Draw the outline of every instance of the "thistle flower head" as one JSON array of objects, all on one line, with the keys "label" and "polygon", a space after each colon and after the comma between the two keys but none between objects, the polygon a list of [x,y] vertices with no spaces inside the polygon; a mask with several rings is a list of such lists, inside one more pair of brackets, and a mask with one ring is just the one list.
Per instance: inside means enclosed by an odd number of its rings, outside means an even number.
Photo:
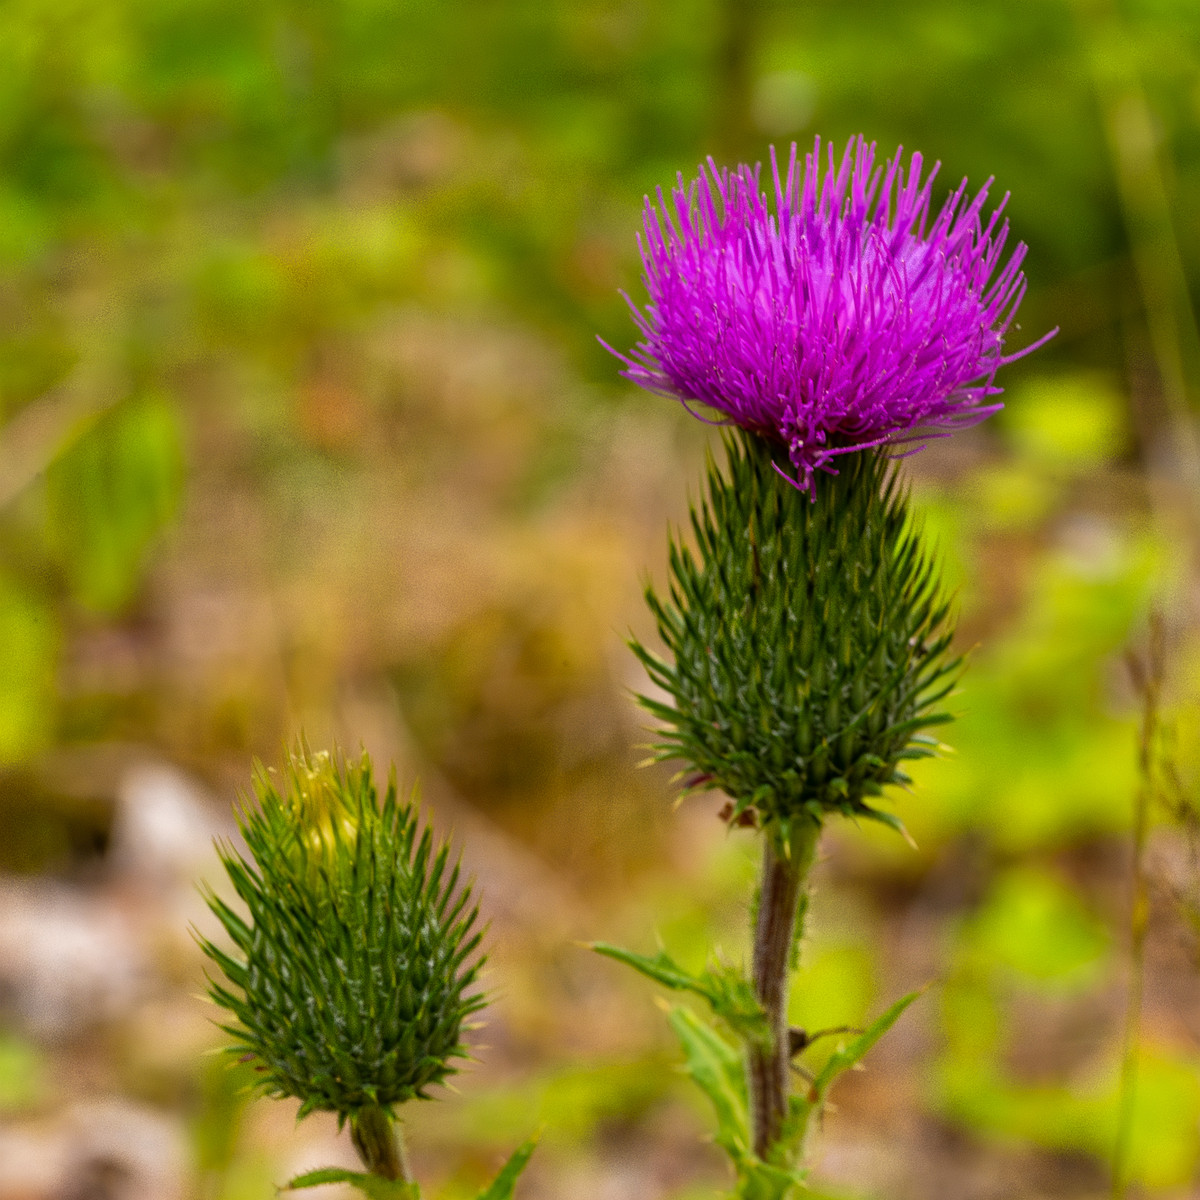
[{"label": "thistle flower head", "polygon": [[220,857],[248,914],[244,918],[211,892],[206,898],[236,947],[233,955],[202,938],[202,948],[226,978],[211,982],[210,994],[235,1020],[224,1028],[236,1039],[233,1049],[256,1062],[265,1092],[301,1099],[301,1114],[320,1108],[351,1118],[367,1107],[387,1109],[426,1092],[455,1071],[453,1060],[466,1054],[460,1038],[465,1021],[484,1004],[475,986],[482,963],[476,910],[445,845],[436,846],[429,828],[422,828],[413,804],[399,801],[393,780],[380,803],[367,757],[348,765],[339,756],[302,750],[290,757],[280,789],[271,773],[260,769],[253,784],[257,803],[246,802],[239,821],[251,861],[225,846]]},{"label": "thistle flower head", "polygon": [[820,139],[801,164],[795,146],[782,174],[772,148],[773,211],[760,185],[761,166],[722,170],[710,159],[690,185],[680,178],[668,201],[659,189],[657,206],[647,197],[641,249],[650,303],[642,312],[630,303],[643,339],[624,360],[626,378],[652,390],[708,406],[739,426],[784,446],[797,484],[812,492],[816,471],[834,471],[836,456],[868,447],[913,443],[980,421],[998,409],[996,369],[1020,355],[1004,353],[1004,340],[1025,291],[1023,243],[1002,263],[1008,230],[1001,204],[984,219],[989,182],[971,199],[965,179],[935,215],[931,205],[935,168],[922,180],[922,156],[914,153],[906,171],[899,151],[885,167],[876,166],[875,147],[853,138],[838,163],[830,144],[823,170]]}]

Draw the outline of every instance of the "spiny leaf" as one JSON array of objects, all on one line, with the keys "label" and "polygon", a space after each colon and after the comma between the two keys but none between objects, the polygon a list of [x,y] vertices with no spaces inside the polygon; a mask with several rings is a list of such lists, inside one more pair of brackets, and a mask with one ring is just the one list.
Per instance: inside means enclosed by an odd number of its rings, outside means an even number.
[{"label": "spiny leaf", "polygon": [[893,1004],[865,1030],[844,1047],[840,1048],[832,1054],[813,1084],[813,1090],[819,1102],[824,1099],[833,1081],[838,1075],[857,1064],[875,1044],[896,1022],[901,1015],[922,993],[924,989],[908,994]]},{"label": "spiny leaf", "polygon": [[417,1184],[400,1181],[388,1181],[376,1175],[337,1168],[322,1168],[298,1176],[285,1185],[285,1190],[299,1190],[334,1183],[346,1183],[360,1191],[371,1200],[419,1200],[420,1192]]},{"label": "spiny leaf", "polygon": [[714,1014],[728,1025],[731,1030],[747,1043],[767,1043],[770,1038],[770,1027],[765,1013],[754,991],[753,985],[735,967],[720,966],[706,971],[704,978],[711,990],[710,1001]]},{"label": "spiny leaf", "polygon": [[689,973],[672,960],[663,948],[651,958],[602,942],[590,943],[590,948],[600,954],[625,964],[647,977],[671,989],[691,991],[711,1001],[712,995],[702,979]]},{"label": "spiny leaf", "polygon": [[737,1164],[745,1161],[750,1154],[750,1138],[742,1058],[720,1035],[700,1021],[694,1013],[684,1007],[674,1007],[669,1014],[669,1021],[684,1049],[686,1071],[711,1100],[717,1117],[717,1140]]},{"label": "spiny leaf", "polygon": [[736,968],[722,965],[708,968],[699,975],[694,975],[680,966],[662,949],[652,958],[601,942],[590,943],[590,948],[603,955],[623,963],[656,982],[673,990],[690,992],[703,998],[710,1006],[714,1014],[728,1025],[730,1029],[745,1041],[760,1042],[769,1038],[770,1032],[766,1017],[750,983]]}]

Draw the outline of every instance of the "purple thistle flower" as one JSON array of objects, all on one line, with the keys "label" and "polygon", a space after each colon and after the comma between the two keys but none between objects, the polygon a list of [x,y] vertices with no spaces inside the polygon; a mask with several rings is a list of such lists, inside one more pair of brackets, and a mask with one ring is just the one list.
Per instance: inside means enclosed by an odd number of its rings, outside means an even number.
[{"label": "purple thistle flower", "polygon": [[922,156],[914,153],[906,173],[899,150],[886,167],[875,167],[875,145],[853,138],[838,165],[831,144],[823,173],[819,138],[801,168],[794,143],[784,177],[771,148],[774,214],[760,188],[761,166],[722,170],[710,159],[690,186],[680,176],[669,203],[658,190],[658,206],[646,197],[645,238],[638,237],[651,302],[642,313],[626,296],[644,340],[627,356],[613,351],[626,365],[623,376],[653,391],[709,406],[737,425],[783,445],[798,476],[790,481],[812,493],[817,470],[834,471],[835,456],[869,447],[919,442],[980,421],[999,409],[996,370],[1043,344],[1053,332],[1017,354],[1003,354],[1004,338],[1027,287],[1020,268],[1027,248],[1020,243],[1000,268],[1009,225],[1000,218],[1007,196],[983,223],[989,184],[968,200],[965,179],[930,222],[933,169],[922,184]]}]

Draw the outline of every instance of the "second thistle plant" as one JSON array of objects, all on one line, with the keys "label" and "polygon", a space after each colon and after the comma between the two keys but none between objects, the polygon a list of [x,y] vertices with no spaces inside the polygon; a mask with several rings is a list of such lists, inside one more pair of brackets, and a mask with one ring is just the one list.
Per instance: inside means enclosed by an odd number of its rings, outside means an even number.
[{"label": "second thistle plant", "polygon": [[[233,954],[204,939],[201,947],[225,977],[211,982],[210,995],[230,1016],[231,1051],[255,1064],[264,1093],[299,1099],[301,1117],[314,1110],[330,1111],[346,1124],[367,1172],[318,1171],[291,1182],[295,1188],[345,1180],[372,1196],[418,1197],[396,1118],[400,1105],[422,1098],[457,1071],[456,1062],[467,1055],[462,1035],[485,1001],[477,983],[483,962],[477,907],[447,844],[438,845],[411,802],[400,800],[393,779],[380,801],[367,755],[349,765],[333,755],[302,750],[291,757],[281,782],[261,768],[255,778],[255,802],[245,803],[239,820],[250,860],[223,846],[220,857],[247,914],[243,916],[210,891],[207,900],[234,945]],[[505,1200],[532,1147],[525,1145],[482,1200]]]}]

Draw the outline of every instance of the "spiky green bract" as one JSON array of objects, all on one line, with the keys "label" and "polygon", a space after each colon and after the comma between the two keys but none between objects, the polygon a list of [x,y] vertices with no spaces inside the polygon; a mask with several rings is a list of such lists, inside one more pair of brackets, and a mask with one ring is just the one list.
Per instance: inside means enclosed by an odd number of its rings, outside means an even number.
[{"label": "spiky green bract", "polygon": [[210,981],[210,995],[237,1020],[224,1027],[235,1039],[234,1052],[254,1057],[266,1093],[300,1098],[302,1115],[315,1109],[337,1112],[342,1120],[375,1105],[389,1113],[396,1104],[422,1097],[456,1070],[451,1061],[466,1054],[461,1038],[465,1021],[485,1003],[475,986],[482,963],[476,908],[446,845],[438,846],[410,803],[398,800],[394,778],[380,803],[366,754],[357,764],[301,751],[291,758],[281,787],[260,767],[254,782],[257,804],[247,798],[238,820],[252,861],[247,862],[229,846],[219,847],[223,863],[249,915],[246,920],[212,893],[205,897],[239,951],[232,956],[205,939],[201,945],[229,982]]},{"label": "spiky green bract", "polygon": [[682,760],[694,770],[686,786],[722,788],[734,803],[734,816],[752,807],[766,826],[785,837],[794,822],[839,813],[899,823],[866,803],[886,785],[908,782],[901,761],[931,754],[938,743],[922,731],[950,719],[935,708],[952,686],[959,661],[949,659],[948,603],[910,515],[907,495],[885,458],[871,450],[842,457],[838,472],[808,496],[779,474],[768,442],[741,431],[726,438],[727,466],[709,462],[707,495],[692,516],[694,553],[673,537],[669,553],[670,589],[664,599],[651,587],[646,593],[669,657],[666,661],[635,641],[631,646],[669,700],[642,697],[643,705],[664,723],[657,757]]}]

